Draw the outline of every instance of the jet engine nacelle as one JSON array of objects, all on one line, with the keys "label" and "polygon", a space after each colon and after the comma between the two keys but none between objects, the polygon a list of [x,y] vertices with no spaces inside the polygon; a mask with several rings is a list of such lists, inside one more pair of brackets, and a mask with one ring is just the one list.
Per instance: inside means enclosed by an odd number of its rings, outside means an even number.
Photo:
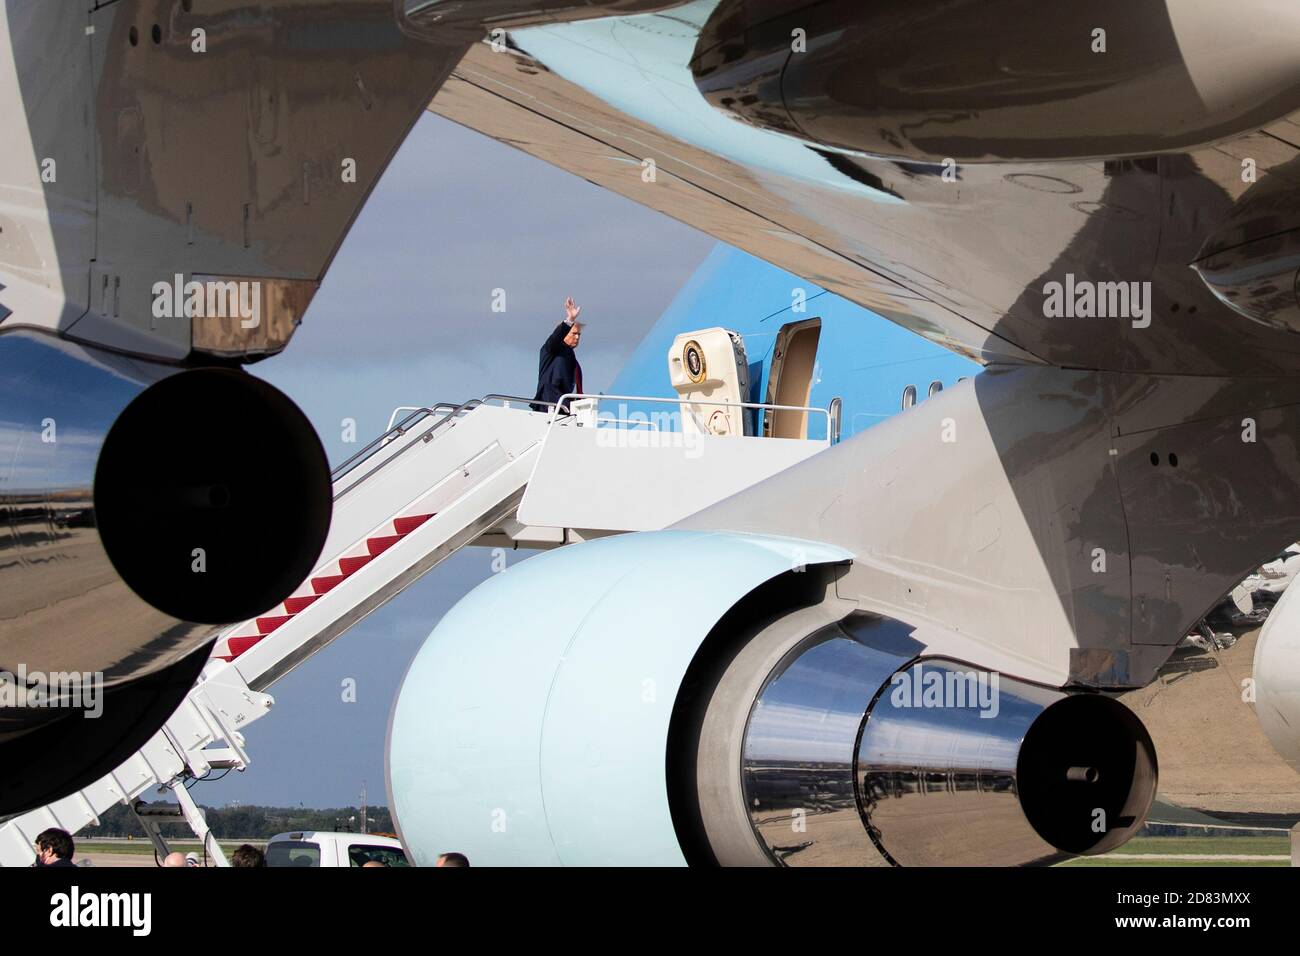
[{"label": "jet engine nacelle", "polygon": [[226,367],[184,369],[126,357],[26,329],[0,334],[0,376],[6,403],[0,434],[0,757],[7,769],[0,783],[0,815],[48,803],[116,768],[161,726],[187,692],[205,661],[216,625],[253,617],[284,599],[313,569],[329,528],[332,501],[328,462],[310,423],[290,400],[263,380]]},{"label": "jet engine nacelle", "polygon": [[1300,589],[1293,584],[1284,593],[1269,615],[1259,636],[1254,654],[1253,671],[1256,715],[1266,736],[1275,749],[1291,766],[1300,772]]},{"label": "jet engine nacelle", "polygon": [[[1100,695],[1070,695],[928,655],[910,625],[858,610],[837,597],[834,583],[853,555],[821,543],[742,533],[672,530],[608,538],[547,553],[500,574],[471,592],[441,621],[410,666],[391,716],[388,746],[389,798],[403,842],[418,864],[427,865],[441,852],[462,851],[476,864],[667,865],[686,863],[829,865],[1038,862],[1065,853],[1096,853],[1117,846],[1141,825],[1155,789],[1155,754],[1141,723],[1118,702]],[[958,676],[971,695],[958,701],[942,696]]]},{"label": "jet engine nacelle", "polygon": [[683,863],[665,779],[670,727],[686,673],[710,630],[749,594],[774,579],[823,580],[812,568],[850,560],[850,553],[824,545],[755,535],[664,531],[606,538],[547,552],[500,573],[473,590],[445,615],[416,656],[404,679],[391,717],[386,755],[390,805],[404,844],[418,865],[430,865],[441,851],[464,851],[473,864],[670,865]]},{"label": "jet engine nacelle", "polygon": [[1300,9],[1292,0],[1249,0],[1229,5],[1216,0],[1098,0],[1085,4],[982,0],[918,3],[913,0],[722,0],[701,33],[691,65],[699,90],[717,107],[756,126],[787,133],[816,144],[920,163],[1086,160],[1180,151],[1255,130],[1300,109],[1300,60],[1294,54]]}]

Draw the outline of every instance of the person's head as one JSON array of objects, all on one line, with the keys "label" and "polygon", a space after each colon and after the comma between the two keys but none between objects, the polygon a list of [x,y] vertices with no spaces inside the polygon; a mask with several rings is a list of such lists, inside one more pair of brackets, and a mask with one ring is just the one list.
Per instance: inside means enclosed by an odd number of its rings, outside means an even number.
[{"label": "person's head", "polygon": [[249,844],[243,844],[234,851],[231,858],[231,867],[266,867],[266,861],[264,853],[259,849]]},{"label": "person's head", "polygon": [[564,337],[563,342],[571,348],[576,348],[579,344],[583,328],[582,323],[574,322],[566,336]]},{"label": "person's head", "polygon": [[377,860],[370,860],[363,864],[362,863],[362,868],[387,868],[387,864]]},{"label": "person's head", "polygon": [[437,859],[435,866],[440,867],[470,867],[469,859],[463,854],[458,852],[448,852],[440,855]]},{"label": "person's head", "polygon": [[171,852],[163,860],[161,865],[164,867],[187,867],[188,863],[185,854],[178,852]]},{"label": "person's head", "polygon": [[34,841],[37,863],[42,866],[51,864],[59,860],[71,860],[74,853],[74,843],[72,837],[67,831],[57,828],[50,828],[40,833]]}]

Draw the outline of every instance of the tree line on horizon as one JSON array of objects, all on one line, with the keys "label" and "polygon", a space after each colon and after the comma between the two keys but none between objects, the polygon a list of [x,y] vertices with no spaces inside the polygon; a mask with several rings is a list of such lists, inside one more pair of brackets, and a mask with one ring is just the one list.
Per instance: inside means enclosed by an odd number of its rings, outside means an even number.
[{"label": "tree line on horizon", "polygon": [[[357,807],[316,809],[312,808],[241,805],[221,808],[200,806],[215,837],[222,840],[243,838],[266,839],[280,832],[316,830],[320,831],[361,830],[361,810]],[[100,815],[100,826],[84,827],[76,836],[82,840],[111,837],[129,837],[148,839],[142,824],[127,805],[118,804]],[[367,807],[367,831],[373,833],[392,833],[394,828],[389,810],[384,807]],[[160,829],[165,837],[178,839],[193,838],[193,833],[184,821],[162,823]],[[176,805],[165,801],[142,804],[148,807],[171,807]]]}]

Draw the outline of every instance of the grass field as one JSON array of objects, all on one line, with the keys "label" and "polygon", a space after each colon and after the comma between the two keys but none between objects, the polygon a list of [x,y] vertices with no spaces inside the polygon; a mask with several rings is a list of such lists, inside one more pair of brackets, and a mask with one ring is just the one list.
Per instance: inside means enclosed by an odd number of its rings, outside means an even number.
[{"label": "grass field", "polygon": [[[1149,867],[1182,866],[1202,867],[1211,866],[1289,866],[1290,845],[1288,836],[1280,834],[1276,837],[1245,836],[1241,837],[1197,836],[1163,837],[1136,837],[1115,851],[1100,857],[1073,858],[1060,866],[1132,866]],[[1237,856],[1266,857],[1271,859],[1236,859]]]},{"label": "grass field", "polygon": [[[1065,866],[1194,867],[1289,866],[1290,840],[1286,835],[1232,837],[1210,836],[1136,837],[1117,850],[1104,856],[1075,858],[1058,865]],[[106,840],[77,842],[77,855],[98,854],[151,857],[154,851],[148,839]],[[198,841],[170,840],[171,849],[184,853],[202,852]],[[240,844],[249,843],[262,848],[263,840],[221,840],[222,848],[228,857]],[[1268,857],[1272,859],[1234,859],[1239,856]]]},{"label": "grass field", "polygon": [[[140,838],[132,841],[120,840],[89,840],[76,842],[76,855],[91,854],[137,855],[152,856],[154,851],[148,839]],[[195,852],[202,852],[199,840],[169,840],[168,843],[172,850],[184,853]],[[256,840],[221,840],[220,844],[227,855],[243,843],[249,843],[260,848],[264,848],[264,841]]]}]

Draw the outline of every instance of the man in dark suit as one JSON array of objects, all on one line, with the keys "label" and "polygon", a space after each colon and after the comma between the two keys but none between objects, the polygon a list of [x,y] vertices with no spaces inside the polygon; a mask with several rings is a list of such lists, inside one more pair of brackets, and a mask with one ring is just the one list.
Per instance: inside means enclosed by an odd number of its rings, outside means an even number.
[{"label": "man in dark suit", "polygon": [[35,840],[36,860],[32,865],[38,867],[73,867],[74,841],[67,831],[57,828],[50,828],[40,833]]},{"label": "man in dark suit", "polygon": [[[532,407],[535,411],[549,411],[547,403],[557,403],[560,397],[566,394],[582,392],[582,370],[574,352],[581,339],[582,326],[577,320],[581,309],[570,296],[565,303],[566,317],[550,335],[540,350],[538,384]],[[567,413],[567,409],[562,408],[560,413]]]}]

